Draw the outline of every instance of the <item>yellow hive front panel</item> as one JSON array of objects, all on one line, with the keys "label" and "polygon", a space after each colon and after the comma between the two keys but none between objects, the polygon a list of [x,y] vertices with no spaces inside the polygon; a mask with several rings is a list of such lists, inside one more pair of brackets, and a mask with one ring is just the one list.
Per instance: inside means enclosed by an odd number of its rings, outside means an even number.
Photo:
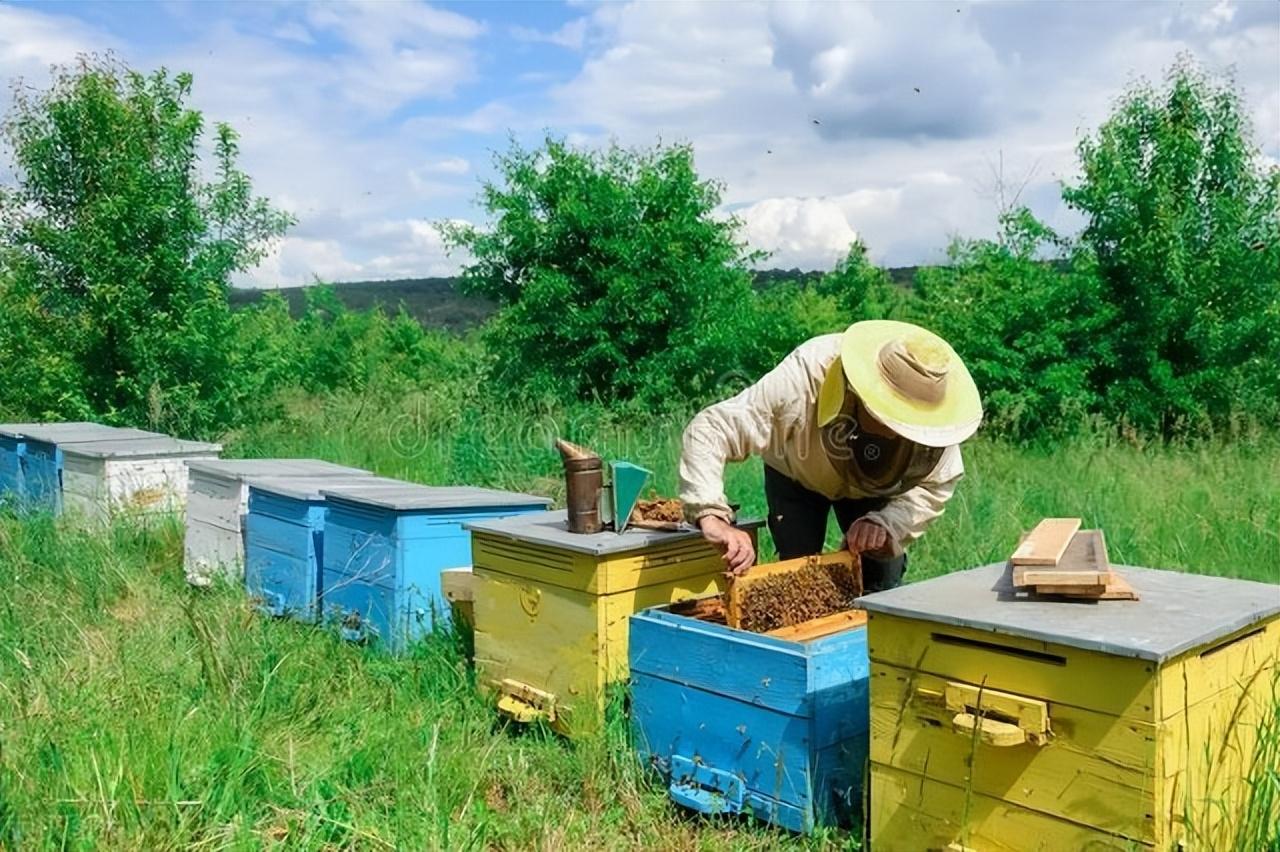
[{"label": "yellow hive front panel", "polygon": [[596,556],[537,543],[518,541],[477,531],[473,533],[473,565],[491,571],[600,595],[620,592],[641,587],[674,582],[724,572],[724,564],[718,550],[700,538],[684,538],[667,543],[660,542],[639,550],[606,556]]},{"label": "yellow hive front panel", "polygon": [[1154,723],[1155,685],[1155,664],[1132,658],[1124,658],[1045,642],[945,624],[871,613],[868,622],[869,655],[873,661],[1047,701]]},{"label": "yellow hive front panel", "polygon": [[[958,712],[976,712],[976,707],[949,707],[944,698],[948,688],[977,686],[872,661],[871,672],[871,759],[874,765],[884,765],[955,785],[970,787],[974,792],[1065,820],[1085,823],[1109,833],[1151,843],[1155,833],[1152,808],[1156,755],[1156,728],[1150,723],[1120,718],[1060,703],[1048,704],[1049,736],[1013,746],[985,743],[978,731],[965,730],[953,723]],[[998,707],[989,690],[964,689],[985,710]],[[1014,718],[1006,705],[1004,718]],[[1025,704],[1039,704],[1034,695]]]},{"label": "yellow hive front panel", "polygon": [[926,849],[941,852],[1062,852],[1080,850],[1129,850],[1150,848],[1131,840],[1102,832],[1076,822],[1049,816],[967,789],[881,765],[872,765],[869,797],[871,830],[874,852],[921,852]]},{"label": "yellow hive front panel", "polygon": [[499,690],[504,681],[514,681],[553,696],[556,717],[567,717],[559,726],[566,726],[574,708],[596,707],[602,703],[604,654],[599,629],[598,597],[592,595],[490,573],[477,568],[475,595],[475,657],[478,681],[483,689]]}]

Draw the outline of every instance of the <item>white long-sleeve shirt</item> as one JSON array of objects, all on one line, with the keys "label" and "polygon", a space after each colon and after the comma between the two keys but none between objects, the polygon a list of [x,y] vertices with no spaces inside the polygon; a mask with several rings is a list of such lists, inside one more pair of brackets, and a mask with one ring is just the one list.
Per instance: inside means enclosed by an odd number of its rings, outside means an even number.
[{"label": "white long-sleeve shirt", "polygon": [[[709,514],[731,521],[734,517],[723,488],[725,463],[741,461],[752,455],[761,456],[764,462],[805,487],[832,500],[875,496],[862,491],[845,469],[836,467],[826,452],[817,420],[819,389],[830,365],[840,353],[840,333],[815,337],[797,348],[760,380],[737,395],[700,411],[685,428],[680,466],[681,496],[687,520],[692,523]],[[865,516],[890,531],[894,554],[922,535],[927,526],[942,513],[964,471],[959,446],[946,447],[933,469],[919,483],[892,497],[883,508]]]}]

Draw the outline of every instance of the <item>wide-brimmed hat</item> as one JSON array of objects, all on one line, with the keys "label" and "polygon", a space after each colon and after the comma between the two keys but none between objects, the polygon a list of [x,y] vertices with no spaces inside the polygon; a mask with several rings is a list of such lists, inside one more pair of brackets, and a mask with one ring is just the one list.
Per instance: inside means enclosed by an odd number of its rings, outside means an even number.
[{"label": "wide-brimmed hat", "polygon": [[968,370],[950,345],[938,335],[914,324],[888,320],[873,320],[854,323],[844,332],[839,355],[828,370],[819,392],[818,423],[823,427],[837,418],[842,410],[846,388],[852,389],[871,415],[895,433],[918,444],[940,448],[957,444],[972,436],[982,421],[982,407],[979,392]]}]

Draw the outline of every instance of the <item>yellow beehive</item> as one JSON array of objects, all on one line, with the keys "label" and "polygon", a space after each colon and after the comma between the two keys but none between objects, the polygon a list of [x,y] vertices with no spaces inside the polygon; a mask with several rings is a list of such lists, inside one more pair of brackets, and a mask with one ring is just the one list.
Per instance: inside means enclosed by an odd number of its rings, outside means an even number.
[{"label": "yellow beehive", "polygon": [[[724,565],[719,552],[694,531],[675,532],[629,529],[623,533],[572,534],[567,531],[565,512],[559,511],[470,524],[473,554],[476,669],[479,688],[497,695],[499,710],[521,722],[542,718],[567,735],[594,730],[602,717],[606,685],[628,677],[629,616],[641,609],[722,591]],[[754,533],[758,523],[745,525]]]},{"label": "yellow beehive", "polygon": [[869,617],[871,744],[870,824],[872,849],[884,850],[1002,850],[1230,848],[1242,814],[1260,805],[1250,798],[1249,778],[1261,776],[1255,749],[1258,722],[1276,711],[1280,648],[1280,586],[1136,568],[1119,568],[1140,596],[1140,601],[1065,602],[1034,600],[1014,591],[1001,564],[956,573],[861,599]]}]

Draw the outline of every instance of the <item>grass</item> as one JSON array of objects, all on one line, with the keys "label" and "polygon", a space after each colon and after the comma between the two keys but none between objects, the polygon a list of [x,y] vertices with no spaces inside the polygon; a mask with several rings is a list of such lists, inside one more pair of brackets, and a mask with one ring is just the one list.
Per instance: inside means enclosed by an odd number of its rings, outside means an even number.
[{"label": "grass", "polygon": [[[456,636],[434,635],[406,658],[389,659],[343,643],[325,631],[254,617],[235,587],[196,592],[181,581],[181,527],[174,521],[87,534],[49,520],[0,519],[0,750],[0,848],[574,848],[764,849],[857,847],[856,836],[835,831],[800,839],[743,821],[691,819],[679,813],[629,756],[624,720],[615,716],[600,739],[568,743],[543,730],[507,728],[476,695]],[[1280,582],[1280,446],[1274,440],[1173,448],[1115,443],[1093,437],[1049,449],[1022,449],[983,440],[966,449],[968,476],[946,514],[912,551],[911,581],[1002,557],[1022,530],[1044,515],[1077,514],[1105,529],[1115,561]],[[565,434],[655,469],[660,491],[674,491],[679,424],[633,429],[590,411],[574,421],[519,419],[498,410],[462,419],[435,412],[423,398],[395,403],[350,400],[300,402],[284,422],[228,438],[231,452],[248,456],[313,455],[419,481],[487,484],[561,494],[550,435]],[[1265,817],[1277,803],[1279,735],[1273,724],[1256,782],[1257,843],[1277,843],[1276,829]],[[733,469],[728,490],[753,515],[763,511],[758,462]]]}]

